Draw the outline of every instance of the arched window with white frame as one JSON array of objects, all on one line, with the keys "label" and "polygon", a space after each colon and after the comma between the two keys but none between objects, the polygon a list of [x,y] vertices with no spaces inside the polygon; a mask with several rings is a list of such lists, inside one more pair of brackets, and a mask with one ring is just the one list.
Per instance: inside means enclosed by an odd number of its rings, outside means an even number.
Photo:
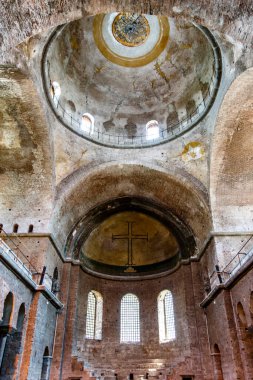
[{"label": "arched window with white frame", "polygon": [[120,341],[123,343],[135,343],[140,342],[140,325],[139,300],[137,296],[133,294],[129,293],[122,297],[121,301],[120,316]]},{"label": "arched window with white frame", "polygon": [[162,343],[170,341],[176,339],[175,328],[174,310],[173,303],[173,298],[172,293],[168,290],[164,290],[159,293],[158,298],[158,315],[159,331],[159,335],[160,343]]},{"label": "arched window with white frame", "polygon": [[102,328],[103,306],[103,298],[101,294],[98,292],[93,290],[88,293],[87,311],[86,320],[86,338],[88,339],[92,339],[101,340],[102,338]]}]

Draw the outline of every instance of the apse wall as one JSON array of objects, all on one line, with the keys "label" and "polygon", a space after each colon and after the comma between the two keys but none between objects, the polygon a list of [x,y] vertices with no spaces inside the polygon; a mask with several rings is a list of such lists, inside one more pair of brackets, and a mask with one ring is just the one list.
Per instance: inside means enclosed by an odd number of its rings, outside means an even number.
[{"label": "apse wall", "polygon": [[[195,376],[194,379],[212,379],[211,372],[211,361],[208,351],[208,342],[206,332],[204,315],[198,305],[203,298],[203,289],[202,280],[197,262],[190,265],[185,265],[171,275],[152,280],[126,281],[128,280],[116,281],[93,277],[80,269],[79,274],[77,298],[70,300],[70,315],[76,315],[73,335],[72,352],[72,357],[80,363],[94,376],[99,377],[103,374],[107,378],[113,378],[116,372],[118,379],[124,379],[132,372],[134,376],[157,375],[161,372],[164,380],[168,374],[170,379],[175,379],[179,376],[188,375]],[[128,293],[138,296],[140,308],[140,343],[120,343],[120,303],[123,296]],[[159,343],[157,299],[160,292],[166,289],[172,292],[173,299],[176,339],[165,343]],[[103,313],[102,340],[86,339],[86,322],[88,293],[92,290],[99,292],[103,298]],[[71,375],[67,370],[68,366],[66,362],[64,373]]]}]

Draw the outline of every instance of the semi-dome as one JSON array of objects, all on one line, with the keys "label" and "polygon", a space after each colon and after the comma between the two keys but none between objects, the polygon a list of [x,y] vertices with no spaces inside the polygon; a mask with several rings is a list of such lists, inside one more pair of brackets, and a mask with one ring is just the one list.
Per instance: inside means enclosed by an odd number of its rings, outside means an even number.
[{"label": "semi-dome", "polygon": [[143,213],[134,211],[124,211],[111,216],[104,221],[93,230],[88,238],[82,246],[80,257],[82,263],[87,267],[101,273],[124,274],[135,273],[137,274],[150,272],[155,273],[175,266],[180,258],[180,247],[172,231],[166,226],[152,217]]},{"label": "semi-dome", "polygon": [[44,51],[43,62],[43,72],[45,89],[51,106],[57,116],[64,125],[83,137],[103,145],[127,147],[149,146],[173,139],[193,127],[206,114],[214,99],[219,82],[220,67],[219,50],[214,39],[208,30],[192,23],[163,16],[139,15],[127,13],[111,13],[86,17],[59,27],[53,32]]}]

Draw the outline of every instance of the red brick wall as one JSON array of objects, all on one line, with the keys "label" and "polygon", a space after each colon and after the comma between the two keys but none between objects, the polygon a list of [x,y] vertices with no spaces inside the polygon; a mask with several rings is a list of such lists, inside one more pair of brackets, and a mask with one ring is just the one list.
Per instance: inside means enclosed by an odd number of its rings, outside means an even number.
[{"label": "red brick wall", "polygon": [[[168,276],[157,279],[136,281],[116,281],[97,278],[87,274],[80,270],[79,286],[77,290],[77,269],[72,269],[66,319],[66,329],[64,341],[64,348],[63,379],[66,379],[73,374],[78,365],[98,373],[104,372],[107,376],[116,372],[119,378],[124,378],[131,372],[139,375],[147,373],[158,375],[160,370],[171,379],[178,379],[180,375],[195,375],[195,379],[213,379],[211,357],[209,353],[208,342],[204,315],[199,305],[203,297],[203,286],[197,263],[191,265],[183,266],[176,272]],[[140,299],[141,343],[133,345],[120,343],[120,301],[123,295],[129,292],[136,294]],[[173,295],[176,326],[176,341],[159,344],[157,302],[158,293],[165,289],[169,289]],[[90,290],[99,291],[103,297],[103,334],[102,341],[85,340],[85,331],[87,296]],[[84,373],[79,370],[79,377]],[[52,380],[58,379],[53,375]]]}]

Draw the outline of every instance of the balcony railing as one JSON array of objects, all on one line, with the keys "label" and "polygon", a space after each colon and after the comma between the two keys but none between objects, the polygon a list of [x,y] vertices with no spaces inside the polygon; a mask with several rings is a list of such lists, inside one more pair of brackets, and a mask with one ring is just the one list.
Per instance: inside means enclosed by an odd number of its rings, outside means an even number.
[{"label": "balcony railing", "polygon": [[20,270],[24,272],[25,275],[32,279],[33,275],[29,268],[25,265],[22,261],[9,247],[1,238],[0,240],[0,255],[4,256],[2,257],[6,257],[6,256],[11,260],[18,266]]},{"label": "balcony railing", "polygon": [[244,244],[237,254],[228,262],[224,268],[220,269],[218,265],[216,265],[215,269],[212,273],[210,277],[210,290],[214,289],[216,285],[217,286],[221,284],[225,284],[229,279],[235,275],[238,271],[253,255],[253,236],[251,236]]},{"label": "balcony railing", "polygon": [[43,85],[49,103],[55,114],[62,124],[76,133],[80,136],[99,144],[107,146],[125,148],[139,148],[157,145],[174,139],[195,126],[207,113],[215,100],[220,83],[221,77],[221,57],[220,50],[216,41],[207,29],[200,26],[194,25],[199,28],[209,41],[212,46],[213,52],[214,62],[208,88],[202,94],[202,101],[196,105],[194,110],[185,117],[179,120],[160,127],[159,136],[155,135],[153,139],[147,138],[146,133],[135,135],[128,134],[124,129],[121,133],[109,133],[101,127],[101,129],[96,127],[92,128],[88,131],[82,130],[82,115],[77,112],[72,113],[67,110],[61,96],[52,95],[52,85],[53,81],[50,69],[50,63],[46,56],[50,48],[52,40],[59,34],[61,27],[53,32],[48,42],[43,55],[42,65]]},{"label": "balcony railing", "polygon": [[[13,236],[9,236],[4,230],[1,230],[1,234],[4,238],[0,238],[0,255],[7,261],[14,264],[20,271],[30,279],[37,285],[42,285],[46,287],[49,291],[55,294],[59,292],[59,286],[58,281],[54,280],[52,276],[49,275],[46,271],[46,267],[43,268],[42,271],[37,269],[29,260],[20,248],[15,242]],[[6,243],[9,242],[10,246]]]}]

